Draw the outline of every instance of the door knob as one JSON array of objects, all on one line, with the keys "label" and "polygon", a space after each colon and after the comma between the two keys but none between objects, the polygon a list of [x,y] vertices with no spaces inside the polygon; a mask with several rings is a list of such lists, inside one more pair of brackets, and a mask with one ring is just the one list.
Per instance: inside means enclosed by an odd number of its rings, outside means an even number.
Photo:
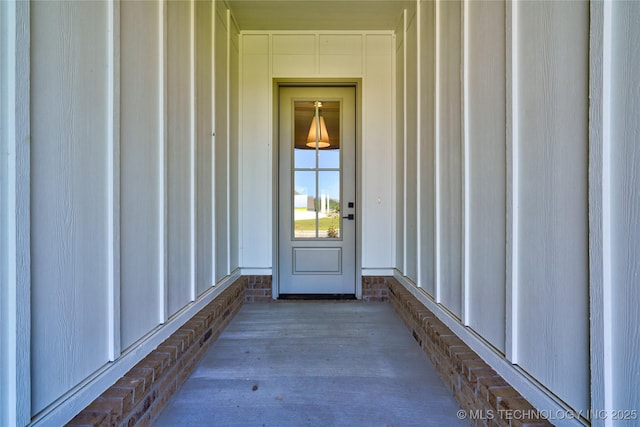
[{"label": "door knob", "polygon": [[354,214],[349,214],[346,216],[341,217],[344,219],[353,220],[355,219]]}]

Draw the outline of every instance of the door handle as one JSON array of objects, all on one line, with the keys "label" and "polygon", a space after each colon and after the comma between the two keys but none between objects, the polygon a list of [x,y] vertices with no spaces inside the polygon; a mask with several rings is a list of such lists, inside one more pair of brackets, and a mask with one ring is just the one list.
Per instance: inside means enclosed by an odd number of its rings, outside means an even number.
[{"label": "door handle", "polygon": [[349,214],[346,216],[341,217],[344,219],[353,220],[355,219],[354,214]]}]

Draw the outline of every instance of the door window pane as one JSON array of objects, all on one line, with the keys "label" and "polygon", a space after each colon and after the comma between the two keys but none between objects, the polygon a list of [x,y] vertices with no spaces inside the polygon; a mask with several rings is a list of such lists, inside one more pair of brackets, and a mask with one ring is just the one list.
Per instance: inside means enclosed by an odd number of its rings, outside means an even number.
[{"label": "door window pane", "polygon": [[318,237],[327,238],[340,238],[341,217],[340,216],[341,197],[340,192],[340,171],[318,171],[319,179],[318,178],[319,187],[319,196],[320,202],[318,207],[319,227]]},{"label": "door window pane", "polygon": [[315,238],[317,235],[317,215],[316,202],[317,198],[316,187],[316,171],[295,171],[294,176],[294,210],[293,214],[294,222],[294,238]]},{"label": "door window pane", "polygon": [[312,100],[299,100],[294,102],[293,161],[294,188],[293,237],[298,239],[333,238],[340,238],[341,161],[340,139],[341,135],[340,124],[340,101]]}]

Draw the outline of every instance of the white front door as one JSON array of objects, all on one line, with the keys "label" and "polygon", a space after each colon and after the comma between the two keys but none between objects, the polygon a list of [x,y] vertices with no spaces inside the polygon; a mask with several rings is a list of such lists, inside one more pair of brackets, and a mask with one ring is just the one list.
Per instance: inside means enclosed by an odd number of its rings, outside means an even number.
[{"label": "white front door", "polygon": [[279,202],[278,217],[279,239],[278,260],[279,294],[355,294],[356,230],[356,185],[355,181],[356,171],[355,159],[356,123],[355,87],[281,87],[279,93]]}]

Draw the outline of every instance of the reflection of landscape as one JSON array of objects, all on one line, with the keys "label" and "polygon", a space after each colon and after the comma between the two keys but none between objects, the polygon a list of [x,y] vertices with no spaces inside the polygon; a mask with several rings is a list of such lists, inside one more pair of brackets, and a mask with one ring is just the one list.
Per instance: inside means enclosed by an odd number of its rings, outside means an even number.
[{"label": "reflection of landscape", "polygon": [[[340,171],[341,158],[340,141],[340,101],[327,101],[301,100],[295,102],[295,116],[293,154],[294,164],[294,202],[294,238],[340,238],[341,219],[340,214],[340,188],[341,184]],[[319,121],[326,124],[326,128],[313,125]]]},{"label": "reflection of landscape", "polygon": [[[294,205],[294,229],[296,238],[340,238],[340,207],[338,201],[323,193],[318,201],[313,197],[306,194],[296,194]],[[318,225],[318,233],[316,237],[316,220]]]}]

